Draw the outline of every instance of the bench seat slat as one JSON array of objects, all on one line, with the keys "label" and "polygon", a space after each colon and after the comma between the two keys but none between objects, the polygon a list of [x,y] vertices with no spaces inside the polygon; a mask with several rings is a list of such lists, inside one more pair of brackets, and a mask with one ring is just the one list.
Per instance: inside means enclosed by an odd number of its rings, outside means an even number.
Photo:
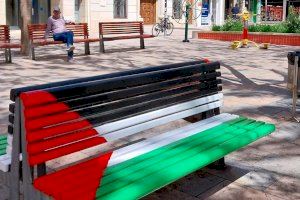
[{"label": "bench seat slat", "polygon": [[202,83],[197,83],[194,85],[178,85],[177,88],[160,91],[149,93],[139,96],[132,97],[120,100],[116,102],[110,102],[103,104],[98,105],[94,104],[93,106],[76,110],[76,113],[72,112],[66,112],[50,115],[52,116],[46,116],[31,120],[27,119],[26,124],[27,130],[37,130],[51,125],[51,126],[62,123],[67,123],[74,120],[81,120],[81,118],[88,119],[92,119],[99,118],[104,116],[108,113],[117,112],[121,110],[126,110],[134,108],[139,108],[141,107],[146,108],[151,101],[152,103],[155,98],[155,101],[169,97],[177,95],[182,95],[185,93],[190,93],[195,90],[202,89],[202,90],[210,87],[210,83],[212,85],[220,84],[222,82],[219,80],[210,82]]},{"label": "bench seat slat", "polygon": [[[183,66],[190,65],[200,64],[208,62],[206,59],[201,59],[203,60],[198,60],[194,61],[179,63],[162,65],[160,66],[156,66],[141,68],[133,70],[129,70],[125,71],[112,73],[110,74],[106,74],[89,77],[57,82],[44,84],[40,85],[30,86],[19,88],[15,88],[11,89],[10,95],[10,99],[15,102],[16,97],[22,92],[26,92],[34,90],[41,90],[54,87],[58,87],[62,85],[69,85],[100,80],[117,77],[144,73],[163,70],[173,68],[178,68]],[[9,107],[10,112],[14,113],[14,104],[10,104]]]},{"label": "bench seat slat", "polygon": [[200,105],[220,100],[223,98],[223,94],[219,93],[220,94],[216,94],[209,96],[204,97],[197,99],[195,99],[191,101],[185,102],[165,108],[150,112],[132,117],[114,122],[109,123],[95,128],[100,133],[104,135],[108,133],[122,129],[138,124],[153,120],[153,119],[158,118],[169,115],[174,113],[184,111],[182,110],[187,110]]},{"label": "bench seat slat", "polygon": [[[131,88],[127,88],[120,90],[83,97],[73,99],[56,103],[35,107],[31,109],[25,111],[25,115],[27,119],[35,118],[47,115],[59,113],[66,112],[70,110],[70,108],[75,109],[82,109],[86,108],[90,106],[94,106],[99,104],[108,102],[113,101],[125,99],[136,96],[141,95],[152,92],[154,92],[168,88],[178,85],[196,81],[200,81],[200,82],[215,78],[220,76],[219,71],[214,73],[210,73],[205,75],[198,75],[190,77],[179,78],[161,82],[148,84],[135,87]],[[65,102],[68,106],[64,105]]]},{"label": "bench seat slat", "polygon": [[102,137],[93,137],[95,138],[88,139],[78,142],[71,144],[69,144],[66,146],[59,147],[52,150],[49,150],[42,153],[31,155],[29,158],[29,163],[30,165],[34,165],[38,164],[43,163],[46,161],[59,157],[76,152],[77,152],[84,149],[99,145],[100,144],[104,143],[107,141]]},{"label": "bench seat slat", "polygon": [[[110,41],[117,40],[130,39],[145,38],[151,38],[155,36],[149,35],[143,34],[145,35],[134,35],[122,36],[106,37],[103,38],[104,41]],[[117,32],[116,34],[118,34]]]},{"label": "bench seat slat", "polygon": [[[121,199],[133,199],[140,198],[155,190],[164,186],[213,162],[223,157],[233,151],[239,149],[252,142],[271,133],[274,129],[274,125],[266,124],[265,126],[258,122],[260,128],[256,129],[248,130],[238,126],[236,132],[230,132],[213,140],[217,143],[215,143],[209,142],[196,147],[192,150],[172,157],[156,165],[152,165],[149,167],[139,171],[135,175],[131,173],[130,166],[127,170],[131,175],[120,179],[120,180],[113,185],[111,185],[113,190],[112,192],[102,196],[103,187],[100,187],[97,193],[97,199],[110,199],[110,200],[123,198]],[[116,173],[113,175],[122,177],[123,170],[120,174]],[[122,187],[118,188],[118,185],[122,185],[122,182],[126,184]],[[134,178],[136,177],[143,177],[136,180]],[[158,155],[155,159],[159,159]],[[154,151],[149,153],[155,153]],[[165,162],[166,166],[163,166]],[[177,162],[182,159],[182,161]]]},{"label": "bench seat slat", "polygon": [[38,92],[28,92],[30,95],[29,99],[31,99],[26,106],[36,106],[48,103],[52,103],[58,100],[64,99],[70,99],[80,95],[81,96],[88,95],[110,91],[130,87],[157,82],[159,82],[173,78],[181,76],[190,76],[195,74],[207,72],[215,70],[220,68],[220,63],[214,62],[215,63],[202,64],[183,67],[173,69],[169,69],[158,71],[150,72],[143,74],[137,74],[131,75],[124,77],[117,77],[109,79],[94,81],[85,83],[81,83],[48,89],[44,91],[50,93],[56,98],[46,98],[34,101],[35,97],[33,96]]},{"label": "bench seat slat", "polygon": [[166,116],[159,119],[153,120],[149,122],[137,125],[133,127],[131,127],[105,135],[103,136],[109,141],[119,139],[126,136],[132,135],[139,132],[161,125],[165,124],[169,122],[174,121],[178,119],[183,118],[197,114],[207,110],[210,110],[221,106],[223,104],[219,101],[217,101],[209,104],[193,108],[194,109],[187,110],[180,113],[175,113],[171,115]]},{"label": "bench seat slat", "polygon": [[[219,116],[215,116],[183,127],[181,128],[158,135],[128,146],[124,147],[121,149],[114,151],[111,159],[108,166],[114,166],[118,164],[131,159],[137,156],[144,154],[161,147],[191,136],[198,132],[201,132],[209,129],[219,125],[225,122],[238,118],[238,116],[225,113]],[[109,172],[106,173],[109,174]]]},{"label": "bench seat slat", "polygon": [[[239,131],[234,125],[234,124],[230,126],[225,123],[211,129],[201,132],[196,132],[195,130],[195,135],[189,137],[173,143],[167,146],[160,148],[154,150],[154,151],[135,158],[123,164],[123,163],[113,168],[113,172],[109,167],[106,172],[111,174],[103,177],[101,184],[100,190],[102,195],[106,194],[123,187],[128,183],[121,181],[125,176],[129,177],[130,182],[138,181],[141,176],[147,176],[152,171],[151,168],[153,166],[160,165],[161,170],[162,169],[178,162],[183,162],[187,158],[195,155],[196,151],[199,153],[207,149],[217,146],[221,143],[231,139],[242,133],[240,129]],[[144,173],[140,173],[140,171],[144,171]]]}]

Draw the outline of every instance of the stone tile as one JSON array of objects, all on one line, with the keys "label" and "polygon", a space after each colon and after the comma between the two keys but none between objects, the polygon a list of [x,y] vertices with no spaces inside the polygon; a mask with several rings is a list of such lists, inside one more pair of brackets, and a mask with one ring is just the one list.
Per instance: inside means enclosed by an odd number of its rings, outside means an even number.
[{"label": "stone tile", "polygon": [[221,182],[215,186],[209,189],[197,196],[198,199],[205,200],[214,194],[231,184],[233,182],[226,180],[225,180]]},{"label": "stone tile", "polygon": [[201,170],[189,175],[173,184],[171,185],[176,189],[192,196],[197,196],[202,193],[214,187],[224,180],[223,178],[205,172]]},{"label": "stone tile", "polygon": [[289,199],[291,200],[300,199],[300,180],[298,176],[298,178],[292,177],[283,176],[279,178],[278,181],[271,185],[265,192],[272,194],[272,195],[280,197],[284,199]]},{"label": "stone tile", "polygon": [[181,199],[188,200],[199,200],[199,199],[195,197],[180,191],[173,189],[170,188],[170,187],[166,187],[153,193],[141,199],[146,200],[167,200],[165,199],[172,200],[177,200]]},{"label": "stone tile", "polygon": [[234,200],[238,199],[242,200],[246,199],[253,200],[282,200],[282,198],[275,196],[272,195],[268,193],[263,192],[249,188],[240,186],[234,183],[231,183],[231,184],[221,190],[210,196],[205,199],[210,200],[220,200],[218,199],[227,200]]},{"label": "stone tile", "polygon": [[258,190],[264,191],[271,185],[278,180],[278,176],[274,173],[272,173],[265,171],[252,171],[233,182],[239,185],[249,187]]}]

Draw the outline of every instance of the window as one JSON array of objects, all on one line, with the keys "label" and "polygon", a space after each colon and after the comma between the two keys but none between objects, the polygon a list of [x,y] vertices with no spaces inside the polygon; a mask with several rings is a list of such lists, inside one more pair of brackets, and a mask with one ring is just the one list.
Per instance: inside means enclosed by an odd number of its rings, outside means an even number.
[{"label": "window", "polygon": [[181,19],[182,17],[182,0],[173,0],[173,17],[176,19]]},{"label": "window", "polygon": [[114,0],[114,18],[127,18],[127,0]]}]

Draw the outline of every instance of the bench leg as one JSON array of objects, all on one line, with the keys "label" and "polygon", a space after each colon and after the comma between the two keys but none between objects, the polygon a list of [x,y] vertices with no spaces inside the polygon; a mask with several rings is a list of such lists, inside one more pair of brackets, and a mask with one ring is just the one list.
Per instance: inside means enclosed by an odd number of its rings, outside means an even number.
[{"label": "bench leg", "polygon": [[85,55],[90,55],[90,49],[89,42],[85,42]]},{"label": "bench leg", "polygon": [[209,165],[208,164],[208,168],[219,170],[223,170],[226,169],[225,158],[225,157],[222,158],[214,162]]},{"label": "bench leg", "polygon": [[9,61],[8,54],[8,49],[5,49],[4,52],[5,58],[5,62],[8,63],[9,62],[8,59]]},{"label": "bench leg", "polygon": [[32,60],[36,60],[35,55],[35,51],[34,47],[31,47],[30,50],[30,56]]},{"label": "bench leg", "polygon": [[11,63],[12,61],[11,49],[8,49],[8,62]]},{"label": "bench leg", "polygon": [[100,51],[101,53],[105,53],[104,42],[103,40],[100,40],[99,47],[100,47]]},{"label": "bench leg", "polygon": [[18,200],[20,197],[20,193],[19,195],[20,189],[20,178],[21,180],[20,173],[20,151],[21,143],[20,136],[21,138],[20,125],[20,114],[19,116],[20,111],[20,107],[19,100],[16,101],[15,113],[16,113],[14,121],[13,137],[12,146],[13,146],[12,153],[10,174],[10,184],[9,199],[12,200]]},{"label": "bench leg", "polygon": [[140,47],[141,49],[145,49],[145,47],[144,38],[140,38]]}]

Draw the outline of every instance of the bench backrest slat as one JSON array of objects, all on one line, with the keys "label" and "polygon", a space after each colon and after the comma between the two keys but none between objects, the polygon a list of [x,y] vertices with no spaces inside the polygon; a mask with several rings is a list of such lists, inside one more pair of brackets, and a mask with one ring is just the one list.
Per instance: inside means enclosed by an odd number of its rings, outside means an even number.
[{"label": "bench backrest slat", "polygon": [[[150,70],[144,73],[127,73],[128,75],[87,80],[83,82],[79,81],[63,86],[45,87],[45,89],[32,90],[21,92],[21,99],[23,103],[26,132],[28,146],[29,162],[32,166],[96,145],[101,144],[107,140],[102,137],[96,137],[99,133],[96,128],[111,123],[145,113],[201,98],[210,95],[216,94],[221,90],[219,77],[220,73],[215,70],[220,68],[220,63],[207,63],[200,62],[196,64],[171,68],[160,68],[160,70]],[[17,93],[17,90],[11,93]],[[213,104],[217,106],[220,104]]]},{"label": "bench backrest slat", "polygon": [[0,43],[3,42],[9,42],[10,40],[10,30],[8,25],[0,25]]},{"label": "bench backrest slat", "polygon": [[[28,27],[29,34],[30,40],[39,40],[44,39],[44,37],[47,26],[46,24],[29,24]],[[88,38],[88,27],[87,23],[82,23],[73,25],[70,24],[66,25],[67,30],[71,31],[74,33],[74,37],[79,37]]]},{"label": "bench backrest slat", "polygon": [[116,34],[120,35],[125,34],[132,34],[137,33],[142,35],[144,31],[143,28],[143,22],[100,22],[99,25],[99,34],[102,35],[111,35]]}]

